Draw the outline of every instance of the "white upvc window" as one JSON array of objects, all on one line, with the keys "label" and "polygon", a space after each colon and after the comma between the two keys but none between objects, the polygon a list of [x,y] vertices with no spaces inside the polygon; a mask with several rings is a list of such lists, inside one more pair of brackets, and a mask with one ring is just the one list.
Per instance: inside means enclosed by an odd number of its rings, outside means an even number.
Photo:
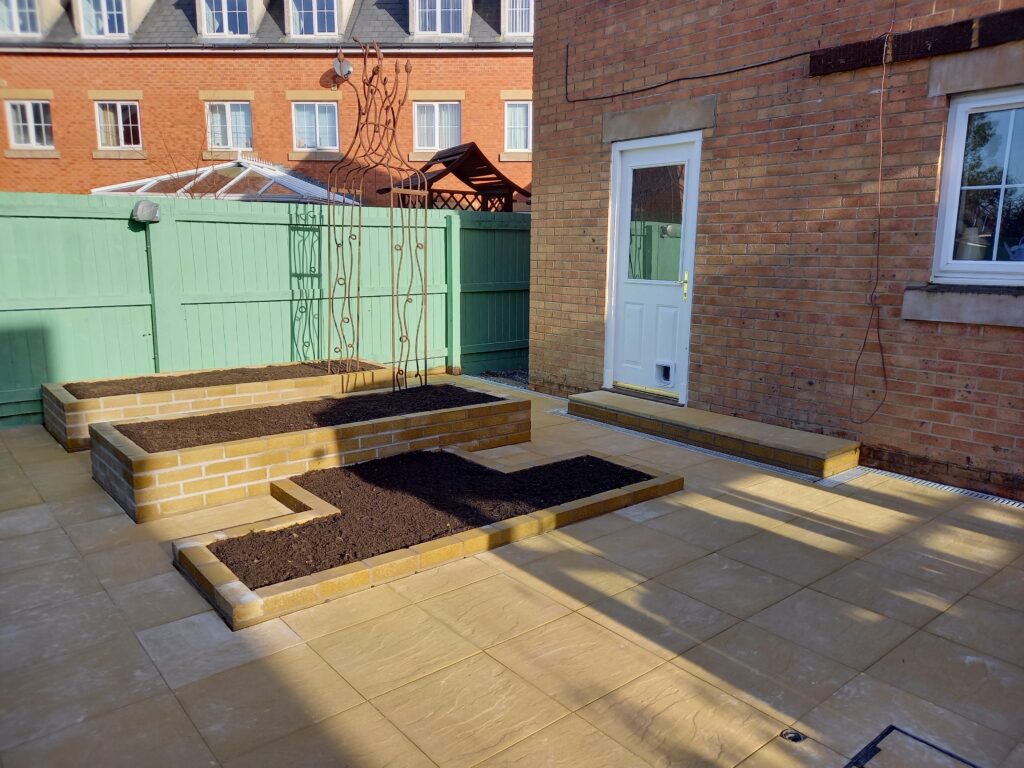
[{"label": "white upvc window", "polygon": [[301,36],[326,35],[337,35],[337,0],[291,0],[292,8],[292,21],[291,34]]},{"label": "white upvc window", "polygon": [[532,152],[532,101],[510,101],[505,103],[505,152]]},{"label": "white upvc window", "polygon": [[0,0],[0,35],[25,35],[38,34],[39,28],[37,0]]},{"label": "white upvc window", "polygon": [[937,282],[985,284],[1024,284],[1024,87],[994,92],[970,94],[955,98],[951,101],[941,189],[933,280]]},{"label": "white upvc window", "polygon": [[82,13],[82,34],[86,37],[120,36],[127,35],[124,0],[79,0]]},{"label": "white upvc window", "polygon": [[293,136],[294,150],[335,150],[339,149],[338,108],[336,103],[304,102],[294,102],[293,107]]},{"label": "white upvc window", "polygon": [[417,32],[449,35],[458,35],[463,33],[463,0],[416,0],[417,14]]},{"label": "white upvc window", "polygon": [[506,35],[516,35],[531,36],[534,32],[534,0],[506,0]]},{"label": "white upvc window", "polygon": [[97,116],[98,141],[100,149],[140,149],[142,145],[140,114],[138,102],[96,102]]},{"label": "white upvc window", "polygon": [[10,147],[17,149],[54,149],[54,144],[50,103],[45,101],[8,101],[7,106],[7,113]]},{"label": "white upvc window", "polygon": [[207,102],[206,107],[207,115],[208,145],[211,150],[225,149],[252,150],[253,129],[250,103],[246,102]]},{"label": "white upvc window", "polygon": [[414,149],[418,151],[436,151],[459,145],[461,141],[461,102],[414,102]]},{"label": "white upvc window", "polygon": [[249,34],[249,24],[247,4],[248,0],[204,0],[204,31],[206,35],[219,36],[244,36]]}]

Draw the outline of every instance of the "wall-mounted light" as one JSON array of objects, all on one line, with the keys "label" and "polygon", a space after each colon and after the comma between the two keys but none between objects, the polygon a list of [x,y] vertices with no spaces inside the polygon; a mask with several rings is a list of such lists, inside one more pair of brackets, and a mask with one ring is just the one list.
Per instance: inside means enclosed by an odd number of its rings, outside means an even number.
[{"label": "wall-mounted light", "polygon": [[146,200],[140,200],[135,203],[130,216],[131,220],[140,223],[156,223],[160,221],[160,209],[158,204],[154,202]]}]

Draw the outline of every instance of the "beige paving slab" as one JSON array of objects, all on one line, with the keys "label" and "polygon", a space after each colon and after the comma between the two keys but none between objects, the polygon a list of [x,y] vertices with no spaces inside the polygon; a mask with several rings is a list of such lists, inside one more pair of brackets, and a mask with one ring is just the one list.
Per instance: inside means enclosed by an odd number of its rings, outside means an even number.
[{"label": "beige paving slab", "polygon": [[473,765],[532,735],[568,713],[563,707],[486,654],[477,654],[375,699],[372,703],[437,764],[457,768]]},{"label": "beige paving slab", "polygon": [[421,768],[434,768],[435,763],[427,758],[413,743],[369,703],[365,703],[259,747],[224,763],[225,768],[364,768],[368,767]]},{"label": "beige paving slab", "polygon": [[737,768],[845,768],[849,760],[817,742],[807,739],[799,743],[794,743],[780,737],[778,736],[741,763]]},{"label": "beige paving slab", "polygon": [[209,611],[137,632],[138,638],[169,685],[175,689],[217,673],[274,653],[299,643],[301,639],[279,619],[273,620],[232,632],[215,612]]},{"label": "beige paving slab", "polygon": [[828,697],[857,674],[855,670],[772,634],[748,622],[741,622],[674,659],[672,663],[781,721],[791,723]]},{"label": "beige paving slab", "polygon": [[525,564],[520,568],[509,570],[509,575],[574,610],[631,587],[645,580],[643,576],[593,554],[576,549],[568,549]]},{"label": "beige paving slab", "polygon": [[0,677],[0,696],[5,704],[0,709],[0,750],[4,750],[125,706],[144,700],[167,690],[156,669],[136,640],[124,632],[108,640],[51,661],[19,668]]},{"label": "beige paving slab", "polygon": [[538,732],[479,764],[479,768],[618,768],[646,768],[650,765],[575,715],[569,715]]},{"label": "beige paving slab", "polygon": [[465,558],[438,567],[429,569],[391,583],[391,588],[411,602],[425,600],[497,574],[499,571],[478,558]]},{"label": "beige paving slab", "polygon": [[629,452],[628,456],[634,458],[643,463],[670,471],[681,471],[714,458],[713,456],[703,453],[675,444],[668,444],[650,441],[640,449]]},{"label": "beige paving slab", "polygon": [[719,497],[698,499],[683,507],[663,516],[645,522],[646,526],[670,534],[709,551],[718,550],[780,525],[793,517],[789,514],[747,502],[731,494],[725,494]]},{"label": "beige paving slab", "polygon": [[873,676],[1006,735],[1015,742],[1024,739],[1024,707],[1019,706],[1024,699],[1024,669],[943,638],[922,631],[917,633],[872,666],[867,672]]},{"label": "beige paving slab", "polygon": [[923,521],[911,515],[864,502],[854,498],[844,498],[839,501],[816,510],[804,513],[795,525],[847,543],[863,551],[874,549],[907,533],[921,525]]},{"label": "beige paving slab", "polygon": [[894,571],[859,559],[813,584],[812,589],[915,626],[922,626],[953,604],[962,594],[899,571]]},{"label": "beige paving slab", "polygon": [[47,473],[46,478],[35,482],[38,493],[46,502],[58,502],[85,496],[92,496],[100,499],[104,493],[103,489],[87,474],[78,474],[79,466],[76,462],[70,462],[58,473]]},{"label": "beige paving slab", "polygon": [[142,630],[209,610],[210,606],[197,590],[178,573],[173,571],[108,589],[110,595],[132,630]]},{"label": "beige paving slab", "polygon": [[885,507],[924,517],[934,517],[963,503],[965,496],[956,493],[898,479],[888,479],[856,493],[857,498]]},{"label": "beige paving slab", "polygon": [[409,606],[343,630],[310,641],[310,646],[319,654],[366,698],[377,696],[477,653],[476,647],[417,606]]},{"label": "beige paving slab", "polygon": [[965,502],[954,507],[942,516],[941,520],[961,528],[1015,542],[1024,545],[1024,510],[1000,503],[968,498]]},{"label": "beige paving slab", "polygon": [[871,675],[860,674],[798,722],[795,727],[802,732],[847,757],[852,757],[891,724],[895,724],[984,766],[999,765],[1013,745],[1013,740],[997,732],[919,697],[885,683]]},{"label": "beige paving slab", "polygon": [[912,634],[916,628],[891,618],[806,588],[749,618],[752,623],[775,634],[857,670],[862,671]]},{"label": "beige paving slab", "polygon": [[697,561],[658,577],[657,581],[739,618],[746,618],[798,591],[800,585],[741,562],[716,554],[711,554]]},{"label": "beige paving slab", "polygon": [[1024,570],[1013,567],[1008,567],[1003,569],[972,591],[973,595],[997,604],[1020,611],[1024,611]]},{"label": "beige paving slab", "polygon": [[964,762],[933,747],[923,744],[915,738],[900,731],[894,731],[884,738],[879,745],[881,751],[870,761],[880,768],[903,768],[907,766],[928,766],[928,768],[963,768]]},{"label": "beige paving slab", "polygon": [[116,515],[125,515],[124,511],[106,494],[102,491],[98,494],[89,494],[51,503],[49,505],[50,510],[56,520],[65,527]]},{"label": "beige paving slab", "polygon": [[142,542],[151,542],[159,540],[147,533],[142,526],[135,523],[125,513],[121,515],[113,515],[78,524],[69,525],[66,530],[68,536],[82,554],[87,555],[106,549],[125,546]]},{"label": "beige paving slab", "polygon": [[1006,759],[1000,768],[1024,768],[1024,741],[1016,747]]},{"label": "beige paving slab", "polygon": [[613,514],[627,519],[636,523],[644,522],[676,511],[686,506],[691,499],[712,498],[701,494],[684,490],[636,504],[616,511]]},{"label": "beige paving slab", "polygon": [[556,532],[535,536],[496,548],[479,554],[474,557],[497,571],[502,572],[521,566],[555,553],[570,549],[578,542],[571,542],[566,538],[558,536]]},{"label": "beige paving slab", "polygon": [[782,729],[783,724],[673,665],[666,664],[608,694],[580,711],[580,716],[654,766],[734,766],[770,740]]},{"label": "beige paving slab", "polygon": [[578,709],[660,664],[662,659],[619,635],[578,614],[570,614],[487,650],[491,656],[570,710]]},{"label": "beige paving slab", "polygon": [[378,586],[286,615],[282,619],[304,640],[310,640],[378,617],[409,605],[407,600],[392,589],[391,583]]},{"label": "beige paving slab", "polygon": [[788,523],[744,540],[721,550],[721,554],[803,585],[809,584],[840,568],[862,554],[864,550],[858,546],[833,535],[831,531],[809,529],[803,525],[804,520],[793,523]]},{"label": "beige paving slab", "polygon": [[186,685],[177,691],[178,699],[219,760],[224,761],[362,703],[363,698],[308,646],[298,645]]},{"label": "beige paving slab", "polygon": [[570,609],[549,597],[506,575],[500,574],[491,578],[468,585],[459,589],[422,602],[419,606],[479,648],[483,649],[505,641],[569,613]]},{"label": "beige paving slab", "polygon": [[62,602],[72,598],[81,597],[101,591],[102,587],[81,558],[73,557],[52,563],[40,565],[0,575],[0,617],[20,610]]},{"label": "beige paving slab", "polygon": [[5,617],[0,629],[0,674],[75,652],[128,632],[126,625],[106,593],[101,591],[61,603],[36,606]]},{"label": "beige paving slab", "polygon": [[707,554],[707,550],[693,545],[662,531],[642,525],[633,525],[628,528],[581,544],[579,548],[589,551],[635,572],[651,578],[696,560]]},{"label": "beige paving slab", "polygon": [[89,568],[106,588],[111,589],[126,584],[174,571],[169,547],[153,541],[142,541],[87,554],[84,559]]},{"label": "beige paving slab", "polygon": [[52,514],[49,505],[42,504],[33,506],[9,510],[5,512],[0,512],[0,539],[8,539],[55,528],[60,525]]},{"label": "beige paving slab", "polygon": [[62,529],[55,528],[36,533],[0,540],[0,574],[13,572],[21,569],[65,559],[78,554],[72,542]]},{"label": "beige paving slab", "polygon": [[603,514],[559,529],[546,535],[548,539],[561,540],[573,546],[628,529],[632,526],[632,521],[625,517],[613,514]]},{"label": "beige paving slab", "polygon": [[23,482],[7,482],[0,489],[0,511],[10,510],[39,505],[44,501],[33,485],[29,481]]},{"label": "beige paving slab", "polygon": [[718,458],[689,467],[685,472],[686,486],[690,490],[709,494],[717,492],[736,492],[750,487],[779,476],[738,462]]},{"label": "beige paving slab", "polygon": [[773,477],[737,492],[736,496],[748,504],[759,504],[773,509],[781,513],[787,513],[797,516],[823,508],[843,499],[843,494],[837,494],[832,488],[823,488],[806,481],[782,476]]},{"label": "beige paving slab", "polygon": [[648,581],[586,607],[578,613],[613,631],[663,659],[668,659],[721,632],[736,622],[736,618],[655,581]]},{"label": "beige paving slab", "polygon": [[1015,610],[967,595],[926,627],[927,631],[966,646],[1024,668],[1024,612]]},{"label": "beige paving slab", "polygon": [[195,768],[219,765],[173,695],[167,693],[130,705],[130,709],[114,711],[44,737],[2,754],[3,765],[7,768],[77,768],[81,766],[103,766],[107,768]]}]

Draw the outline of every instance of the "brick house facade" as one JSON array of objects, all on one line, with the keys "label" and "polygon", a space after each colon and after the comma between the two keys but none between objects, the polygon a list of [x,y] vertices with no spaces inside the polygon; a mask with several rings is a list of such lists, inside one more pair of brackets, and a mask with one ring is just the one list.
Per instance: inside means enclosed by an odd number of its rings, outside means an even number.
[{"label": "brick house facade", "polygon": [[[356,118],[356,104],[348,87],[334,88],[332,58],[340,46],[356,64],[355,78],[361,77],[362,62],[352,38],[381,42],[387,59],[411,62],[409,102],[403,111],[399,145],[413,166],[434,153],[414,146],[414,103],[458,103],[462,142],[475,141],[504,174],[525,188],[532,180],[530,151],[509,151],[506,140],[506,104],[530,102],[532,81],[532,36],[506,34],[501,0],[465,0],[464,35],[432,35],[410,28],[411,1],[370,3],[336,0],[338,35],[298,35],[288,10],[296,0],[250,0],[252,33],[247,36],[206,35],[203,3],[128,2],[128,33],[97,38],[82,35],[74,16],[81,0],[62,6],[62,12],[48,16],[44,13],[55,0],[38,0],[39,17],[52,20],[36,34],[6,35],[0,30],[0,99],[4,100],[5,150],[0,159],[0,190],[83,193],[97,187],[203,166],[237,157],[235,148],[213,146],[208,112],[213,104],[248,104],[252,155],[322,182],[345,146]],[[142,147],[106,148],[98,136],[97,111],[100,103],[135,103],[140,124]],[[48,145],[28,146],[14,140],[10,103],[48,103],[53,136]],[[294,104],[322,105],[337,119],[337,133],[329,149],[300,147]]]},{"label": "brick house facade", "polygon": [[[1023,209],[1004,208],[1003,249],[986,264],[961,262],[970,247],[956,206],[959,178],[944,179],[943,168],[963,165],[964,137],[946,136],[954,110],[966,120],[972,97],[1008,125],[1010,113],[1021,116],[1020,132],[1001,162],[1012,166],[991,194],[1016,201],[1014,162],[1024,163],[1024,2],[1013,0],[900,1],[862,0],[841,4],[795,0],[759,3],[578,2],[547,0],[538,9],[534,84],[536,131],[531,280],[531,386],[560,395],[612,385],[606,333],[616,310],[610,297],[610,222],[615,215],[612,158],[617,143],[677,133],[700,139],[692,276],[686,273],[692,306],[685,402],[689,406],[861,441],[863,463],[1024,499],[1024,265],[1016,228]],[[970,231],[990,248],[993,222],[974,211]],[[937,246],[941,231],[959,239]]]}]

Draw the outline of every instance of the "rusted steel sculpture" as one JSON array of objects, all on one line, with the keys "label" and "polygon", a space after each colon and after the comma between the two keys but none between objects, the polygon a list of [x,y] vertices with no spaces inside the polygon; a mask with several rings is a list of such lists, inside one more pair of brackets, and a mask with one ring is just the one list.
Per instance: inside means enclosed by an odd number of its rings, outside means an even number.
[{"label": "rusted steel sculpture", "polygon": [[[428,347],[427,276],[428,259],[427,234],[428,196],[425,177],[402,157],[397,144],[397,129],[401,111],[406,102],[411,64],[406,62],[403,73],[396,60],[392,74],[388,74],[379,44],[361,45],[362,73],[356,78],[354,65],[339,51],[334,62],[335,81],[352,89],[358,111],[351,141],[342,159],[333,165],[328,176],[328,274],[331,280],[328,295],[328,369],[351,372],[358,365],[360,342],[362,256],[364,240],[362,205],[347,204],[351,198],[363,202],[380,187],[388,187],[391,300],[391,358],[394,368],[392,389],[408,387],[410,375],[422,384],[427,384]],[[418,183],[411,189],[395,190],[398,182],[419,175]]]}]

